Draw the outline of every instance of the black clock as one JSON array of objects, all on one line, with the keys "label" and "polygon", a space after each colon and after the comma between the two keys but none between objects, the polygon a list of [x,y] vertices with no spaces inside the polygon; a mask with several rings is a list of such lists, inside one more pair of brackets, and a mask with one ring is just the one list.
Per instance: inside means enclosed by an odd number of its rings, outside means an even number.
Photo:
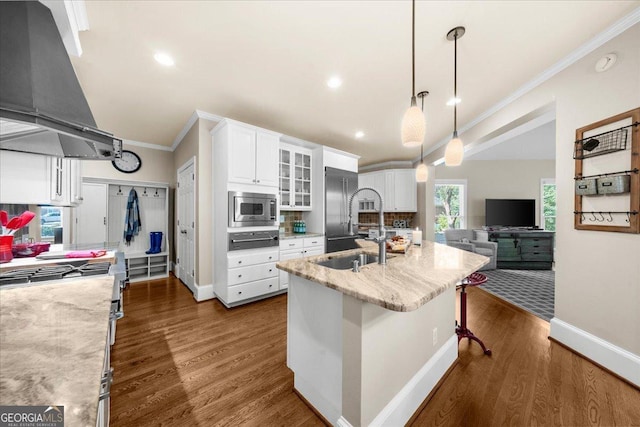
[{"label": "black clock", "polygon": [[140,157],[135,153],[131,151],[126,150],[122,150],[121,157],[112,161],[113,166],[119,171],[125,173],[133,173],[139,170],[141,167],[142,162]]}]

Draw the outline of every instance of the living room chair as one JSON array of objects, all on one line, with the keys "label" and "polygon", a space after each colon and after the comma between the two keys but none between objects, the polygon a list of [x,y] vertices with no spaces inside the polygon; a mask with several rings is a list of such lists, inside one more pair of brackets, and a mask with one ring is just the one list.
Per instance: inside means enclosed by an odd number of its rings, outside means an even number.
[{"label": "living room chair", "polygon": [[497,252],[498,244],[495,242],[480,240],[477,232],[473,230],[463,229],[450,229],[444,231],[445,240],[447,245],[486,256],[490,258],[490,262],[481,268],[480,271],[485,270],[497,269]]}]

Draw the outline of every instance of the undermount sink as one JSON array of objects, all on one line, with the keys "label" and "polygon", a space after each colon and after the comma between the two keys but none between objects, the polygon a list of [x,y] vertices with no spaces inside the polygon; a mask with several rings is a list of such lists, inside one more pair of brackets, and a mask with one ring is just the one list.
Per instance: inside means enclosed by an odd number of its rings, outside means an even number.
[{"label": "undermount sink", "polygon": [[334,269],[343,270],[353,269],[353,261],[358,260],[360,267],[369,264],[378,262],[378,257],[379,256],[365,253],[360,254],[345,256],[338,256],[330,258],[326,260],[320,261],[316,261],[315,263],[322,266]]}]

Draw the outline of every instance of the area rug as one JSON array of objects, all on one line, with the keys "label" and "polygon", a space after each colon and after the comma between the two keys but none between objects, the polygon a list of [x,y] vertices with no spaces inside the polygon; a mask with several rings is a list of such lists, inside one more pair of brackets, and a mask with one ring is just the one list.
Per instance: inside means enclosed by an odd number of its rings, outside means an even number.
[{"label": "area rug", "polygon": [[499,269],[495,270],[486,270],[481,272],[487,276],[488,281],[480,287],[485,290],[519,307],[524,309],[545,320],[548,321],[554,316],[554,302],[555,272],[551,270],[510,270]]}]

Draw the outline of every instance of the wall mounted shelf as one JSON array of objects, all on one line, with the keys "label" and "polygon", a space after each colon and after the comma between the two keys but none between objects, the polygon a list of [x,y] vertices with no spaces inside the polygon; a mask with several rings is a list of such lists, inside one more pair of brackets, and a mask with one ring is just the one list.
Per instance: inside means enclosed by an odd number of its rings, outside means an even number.
[{"label": "wall mounted shelf", "polygon": [[[576,130],[576,139],[574,148],[575,172],[576,188],[574,203],[574,229],[630,233],[640,233],[640,156],[640,107],[582,127]],[[589,191],[588,184],[593,184],[602,181],[602,188]],[[629,176],[618,182],[610,178]]]}]

